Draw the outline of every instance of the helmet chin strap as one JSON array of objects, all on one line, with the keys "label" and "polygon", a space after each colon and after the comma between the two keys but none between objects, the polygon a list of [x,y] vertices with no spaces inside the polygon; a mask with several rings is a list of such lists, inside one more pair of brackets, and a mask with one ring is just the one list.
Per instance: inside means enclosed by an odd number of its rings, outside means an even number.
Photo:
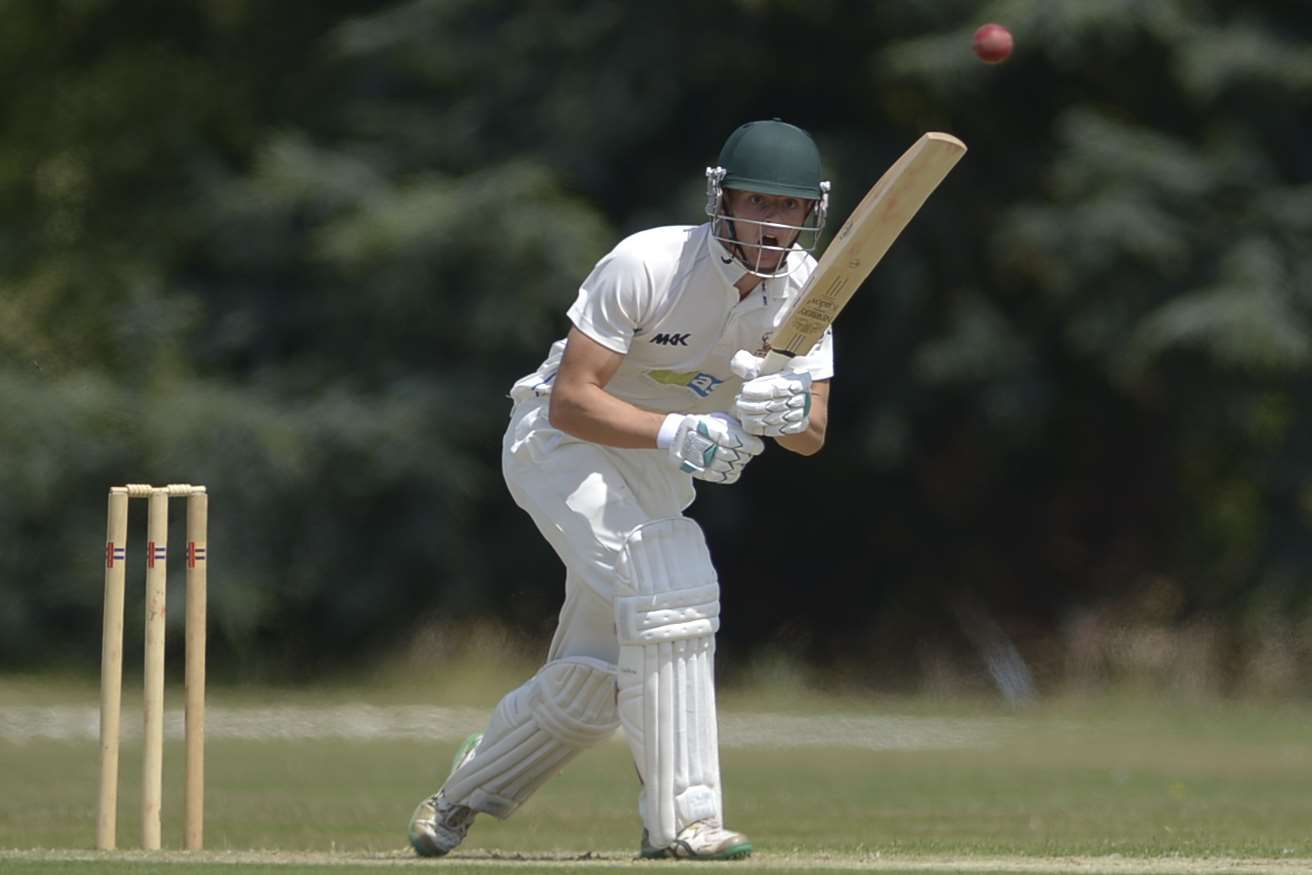
[{"label": "helmet chin strap", "polygon": [[747,266],[747,258],[744,246],[737,236],[735,219],[726,202],[723,207],[723,211],[724,220],[727,226],[727,235],[732,242],[732,246],[731,251],[737,260]]}]

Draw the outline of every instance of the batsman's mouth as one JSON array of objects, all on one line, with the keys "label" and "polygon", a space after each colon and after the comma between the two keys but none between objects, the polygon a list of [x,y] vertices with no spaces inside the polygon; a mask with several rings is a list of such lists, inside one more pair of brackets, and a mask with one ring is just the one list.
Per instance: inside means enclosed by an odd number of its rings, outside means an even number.
[{"label": "batsman's mouth", "polygon": [[763,235],[757,244],[748,246],[747,249],[751,257],[759,264],[772,266],[777,264],[783,255],[778,238],[772,235]]}]

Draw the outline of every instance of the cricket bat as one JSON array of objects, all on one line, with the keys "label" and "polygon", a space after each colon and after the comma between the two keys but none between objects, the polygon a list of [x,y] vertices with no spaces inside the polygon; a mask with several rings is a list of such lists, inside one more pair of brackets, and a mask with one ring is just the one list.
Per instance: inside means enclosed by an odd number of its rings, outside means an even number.
[{"label": "cricket bat", "polygon": [[800,294],[795,298],[769,339],[769,350],[759,373],[764,375],[780,372],[794,355],[809,353],[929,196],[966,151],[965,143],[948,133],[930,132],[923,134],[877,181],[834,236]]}]

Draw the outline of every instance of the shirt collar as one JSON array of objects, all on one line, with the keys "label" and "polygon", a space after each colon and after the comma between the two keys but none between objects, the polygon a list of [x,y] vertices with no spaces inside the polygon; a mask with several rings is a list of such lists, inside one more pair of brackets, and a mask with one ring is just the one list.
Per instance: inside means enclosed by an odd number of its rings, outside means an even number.
[{"label": "shirt collar", "polygon": [[733,287],[735,283],[747,274],[747,270],[735,256],[713,235],[709,222],[706,226],[706,235],[711,258],[723,280],[728,286]]}]

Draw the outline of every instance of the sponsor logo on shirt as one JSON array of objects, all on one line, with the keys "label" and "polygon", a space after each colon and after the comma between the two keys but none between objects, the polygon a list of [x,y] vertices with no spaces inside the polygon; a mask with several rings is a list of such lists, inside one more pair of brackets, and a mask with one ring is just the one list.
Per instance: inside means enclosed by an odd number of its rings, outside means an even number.
[{"label": "sponsor logo on shirt", "polygon": [[709,373],[698,371],[676,372],[668,370],[651,370],[646,372],[647,376],[654,381],[666,385],[683,386],[702,398],[709,396],[723,381]]},{"label": "sponsor logo on shirt", "polygon": [[661,332],[654,335],[649,342],[659,345],[670,346],[686,346],[691,333],[690,332],[680,333],[673,333]]}]

